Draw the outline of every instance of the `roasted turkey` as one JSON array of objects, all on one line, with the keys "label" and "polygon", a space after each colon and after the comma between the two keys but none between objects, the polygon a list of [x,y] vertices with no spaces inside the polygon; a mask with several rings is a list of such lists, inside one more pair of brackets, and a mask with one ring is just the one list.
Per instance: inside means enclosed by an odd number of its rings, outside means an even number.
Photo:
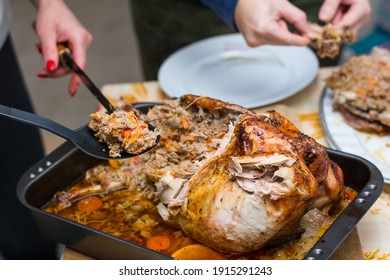
[{"label": "roasted turkey", "polygon": [[[232,254],[247,253],[292,237],[297,233],[300,220],[305,212],[312,207],[321,207],[337,198],[342,186],[342,171],[330,161],[324,148],[313,140],[299,131],[293,124],[276,112],[272,111],[258,116],[252,113],[244,113],[226,136],[218,150],[208,158],[188,181],[178,180],[174,178],[163,178],[164,184],[159,184],[160,196],[165,198],[159,205],[159,212],[166,222],[181,229],[190,236],[224,253]],[[168,200],[165,191],[169,192],[171,196]]]},{"label": "roasted turkey", "polygon": [[[300,234],[300,222],[303,215],[313,208],[322,208],[338,200],[343,183],[343,174],[340,168],[330,160],[324,147],[303,133],[288,120],[275,111],[259,114],[239,106],[210,98],[186,94],[179,99],[167,100],[164,104],[153,107],[143,118],[154,125],[161,133],[161,143],[150,151],[136,159],[118,161],[122,166],[114,172],[126,173],[115,187],[120,187],[121,182],[131,188],[139,188],[144,190],[145,195],[155,195],[158,211],[165,222],[180,229],[189,236],[221,252],[232,255],[252,252],[266,246],[283,242]],[[72,196],[67,193],[58,197],[63,201]]]}]

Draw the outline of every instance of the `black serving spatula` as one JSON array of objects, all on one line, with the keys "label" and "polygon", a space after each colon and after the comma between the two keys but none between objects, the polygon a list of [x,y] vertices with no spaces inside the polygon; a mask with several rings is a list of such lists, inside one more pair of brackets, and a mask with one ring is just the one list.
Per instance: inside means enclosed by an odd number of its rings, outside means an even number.
[{"label": "black serving spatula", "polygon": [[0,117],[4,117],[12,120],[31,125],[44,129],[57,135],[71,142],[82,151],[94,157],[107,160],[118,159],[123,159],[136,156],[149,150],[155,146],[149,147],[138,154],[131,154],[125,152],[121,153],[121,157],[115,158],[109,156],[109,150],[106,144],[99,142],[87,125],[85,125],[76,130],[72,130],[52,120],[42,117],[38,115],[0,104]]}]

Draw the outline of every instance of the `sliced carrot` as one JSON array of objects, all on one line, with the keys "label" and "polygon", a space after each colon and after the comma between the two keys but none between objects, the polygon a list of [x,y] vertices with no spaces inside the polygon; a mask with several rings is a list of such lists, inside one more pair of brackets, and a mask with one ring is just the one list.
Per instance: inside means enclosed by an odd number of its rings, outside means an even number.
[{"label": "sliced carrot", "polygon": [[90,116],[91,118],[98,119],[98,115],[95,113],[91,113]]},{"label": "sliced carrot", "polygon": [[190,127],[190,125],[188,121],[185,117],[182,116],[180,119],[182,125],[184,129],[189,129]]},{"label": "sliced carrot", "polygon": [[371,92],[374,91],[375,88],[378,82],[379,81],[373,78],[371,78],[370,81],[368,90]]},{"label": "sliced carrot", "polygon": [[364,95],[368,93],[367,92],[365,89],[359,88],[356,90],[356,93]]},{"label": "sliced carrot", "polygon": [[121,168],[119,167],[121,166],[118,160],[108,160],[108,162],[109,166],[115,169]]},{"label": "sliced carrot", "polygon": [[100,228],[101,224],[100,222],[91,222],[87,224],[89,226],[93,228],[98,229]]},{"label": "sliced carrot", "polygon": [[174,259],[181,260],[221,260],[226,259],[223,255],[217,252],[210,248],[200,244],[193,244],[186,246],[178,250],[171,255]]},{"label": "sliced carrot", "polygon": [[121,137],[124,138],[128,137],[131,133],[133,130],[131,129],[126,129],[121,132]]},{"label": "sliced carrot", "polygon": [[184,141],[195,141],[195,137],[193,136],[185,136],[183,140]]},{"label": "sliced carrot", "polygon": [[162,251],[168,249],[170,246],[170,242],[171,244],[169,237],[168,237],[165,235],[157,235],[159,236],[154,236],[148,239],[146,244],[147,248],[157,251]]},{"label": "sliced carrot", "polygon": [[141,133],[141,126],[138,126],[135,131],[131,135],[128,139],[126,137],[125,143],[127,144],[131,144],[135,142],[136,142],[136,140],[140,137]]},{"label": "sliced carrot", "polygon": [[355,198],[357,194],[355,190],[348,188],[343,188],[343,189],[340,195],[342,199],[346,200],[351,201]]},{"label": "sliced carrot", "polygon": [[127,118],[130,121],[136,124],[139,124],[140,123],[140,119],[133,113],[135,112],[129,112]]},{"label": "sliced carrot", "polygon": [[103,205],[103,203],[101,199],[95,196],[93,196],[80,200],[77,204],[77,209],[82,212],[89,212],[97,210]]}]

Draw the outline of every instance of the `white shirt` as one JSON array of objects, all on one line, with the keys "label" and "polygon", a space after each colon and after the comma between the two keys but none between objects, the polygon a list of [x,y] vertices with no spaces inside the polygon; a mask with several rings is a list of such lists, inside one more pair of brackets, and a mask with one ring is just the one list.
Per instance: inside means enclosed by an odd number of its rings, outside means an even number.
[{"label": "white shirt", "polygon": [[9,33],[11,27],[11,23],[12,15],[8,0],[0,0],[0,49],[1,49]]}]

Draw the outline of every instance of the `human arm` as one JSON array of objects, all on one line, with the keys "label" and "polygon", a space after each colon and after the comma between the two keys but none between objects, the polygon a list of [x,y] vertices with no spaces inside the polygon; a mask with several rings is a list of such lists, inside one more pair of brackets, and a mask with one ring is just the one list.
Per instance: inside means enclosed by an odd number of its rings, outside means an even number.
[{"label": "human arm", "polygon": [[201,3],[207,6],[215,12],[232,30],[236,30],[236,27],[234,21],[234,11],[238,0],[200,0]]},{"label": "human arm", "polygon": [[337,28],[341,28],[347,26],[352,30],[356,32],[365,24],[369,21],[371,14],[371,8],[369,0],[325,0],[320,10],[319,17],[322,21],[331,23]]},{"label": "human arm", "polygon": [[[37,7],[37,14],[35,24],[35,30],[40,40],[40,47],[44,62],[46,67],[39,71],[38,76],[43,77],[61,77],[69,72],[65,69],[59,66],[59,58],[56,44],[59,42],[67,42],[72,50],[73,56],[76,62],[81,68],[85,68],[86,64],[87,49],[92,41],[92,36],[79,21],[63,0],[30,0]],[[76,92],[80,82],[79,78],[74,74],[72,74],[68,89],[69,93],[73,96]]]}]

